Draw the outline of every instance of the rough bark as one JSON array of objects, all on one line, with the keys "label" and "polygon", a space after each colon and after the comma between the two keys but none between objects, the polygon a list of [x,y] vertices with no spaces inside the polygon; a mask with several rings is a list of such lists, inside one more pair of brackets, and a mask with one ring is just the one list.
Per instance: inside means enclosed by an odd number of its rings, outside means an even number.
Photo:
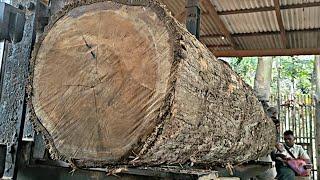
[{"label": "rough bark", "polygon": [[[255,159],[268,153],[275,141],[275,126],[265,114],[252,89],[235,74],[228,65],[217,60],[208,49],[183,28],[168,12],[165,7],[155,1],[141,1],[137,4],[129,4],[124,1],[83,0],[69,5],[52,20],[43,36],[38,43],[34,54],[31,78],[32,93],[30,102],[33,106],[32,112],[36,128],[44,134],[54,159],[72,160],[79,166],[101,166],[106,164],[125,163],[136,165],[183,164],[187,162],[217,164],[238,163]],[[133,156],[137,158],[129,160]]]},{"label": "rough bark", "polygon": [[73,3],[71,2],[75,0],[51,0],[50,3],[50,11],[52,15],[53,15],[62,10],[64,6],[70,3]]}]

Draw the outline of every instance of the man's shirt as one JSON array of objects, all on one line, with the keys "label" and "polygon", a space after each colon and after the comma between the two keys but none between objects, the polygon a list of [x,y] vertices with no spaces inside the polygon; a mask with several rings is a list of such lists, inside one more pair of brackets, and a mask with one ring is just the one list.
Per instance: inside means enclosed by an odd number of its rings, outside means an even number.
[{"label": "man's shirt", "polygon": [[297,145],[295,144],[291,147],[286,146],[289,150],[295,157],[295,158],[302,159],[310,159],[309,155],[307,153],[303,148],[301,145]]}]

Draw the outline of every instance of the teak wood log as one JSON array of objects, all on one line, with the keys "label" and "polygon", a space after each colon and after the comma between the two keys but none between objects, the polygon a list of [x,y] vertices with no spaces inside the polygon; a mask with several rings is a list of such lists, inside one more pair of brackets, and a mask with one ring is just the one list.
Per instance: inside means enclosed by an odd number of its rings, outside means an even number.
[{"label": "teak wood log", "polygon": [[53,158],[72,161],[79,166],[97,166],[120,163],[138,165],[183,164],[188,162],[212,164],[239,163],[255,159],[268,153],[275,142],[275,128],[271,120],[265,115],[261,105],[255,96],[252,89],[226,64],[216,59],[209,50],[182,27],[159,2],[146,0],[133,4],[121,1],[84,0],[68,5],[52,19],[45,32],[36,45],[32,60],[29,102],[32,107],[31,113],[36,129],[43,133]]}]

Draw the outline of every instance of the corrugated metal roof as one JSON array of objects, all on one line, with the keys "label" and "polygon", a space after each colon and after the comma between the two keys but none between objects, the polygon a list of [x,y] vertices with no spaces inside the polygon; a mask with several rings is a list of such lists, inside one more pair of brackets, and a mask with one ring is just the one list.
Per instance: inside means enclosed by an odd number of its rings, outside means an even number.
[{"label": "corrugated metal roof", "polygon": [[246,37],[245,36],[239,37],[235,37],[234,39],[237,44],[238,44],[240,49],[268,49],[281,48],[280,39],[280,35],[275,34],[275,35],[254,36]]},{"label": "corrugated metal roof", "polygon": [[184,6],[183,1],[179,0],[173,0],[175,1],[169,0],[158,0],[161,2],[166,5],[169,10],[171,11],[172,15],[176,16],[177,15],[182,12],[185,11],[185,4]]},{"label": "corrugated metal roof", "polygon": [[173,13],[174,11],[175,15],[179,15],[178,14],[183,12],[184,10],[185,12],[185,2],[182,0],[173,0],[175,1],[166,0],[171,3],[172,3],[173,9]]},{"label": "corrugated metal roof", "polygon": [[221,33],[220,29],[218,29],[213,20],[213,17],[211,15],[207,15],[205,16],[201,16],[201,35],[214,34],[221,34]]},{"label": "corrugated metal roof", "polygon": [[280,4],[282,5],[286,5],[299,4],[307,3],[320,2],[320,0],[280,0]]},{"label": "corrugated metal roof", "polygon": [[220,17],[225,24],[227,28],[230,32],[231,34],[238,33],[245,33],[258,32],[279,31],[279,27],[277,22],[276,15],[274,11],[266,11],[264,12],[250,13],[240,14],[222,15]]},{"label": "corrugated metal roof", "polygon": [[214,48],[214,50],[220,50],[218,51],[225,50],[232,50],[234,48],[230,47],[217,47],[219,48]]},{"label": "corrugated metal roof", "polygon": [[201,4],[200,3],[200,7],[202,11],[201,22],[201,34],[205,35],[210,34],[221,34],[221,30],[217,28],[217,27],[214,21],[213,22],[214,17],[212,17],[212,15],[208,13],[209,9]]},{"label": "corrugated metal roof", "polygon": [[206,44],[207,45],[228,45],[231,43],[227,40],[225,39],[227,38],[223,39],[214,37],[210,38],[206,38],[200,39],[202,43]]},{"label": "corrugated metal roof", "polygon": [[272,0],[211,0],[211,1],[215,6],[217,11],[225,11],[234,10],[245,9],[249,9],[263,7],[267,7],[274,6],[274,5]]},{"label": "corrugated metal roof", "polygon": [[320,46],[320,32],[296,32],[292,33],[287,33],[287,39],[289,46],[289,48],[319,48]]},{"label": "corrugated metal roof", "polygon": [[290,9],[281,10],[284,26],[286,30],[296,30],[305,29],[320,28],[320,7],[310,7],[306,8],[302,8]]},{"label": "corrugated metal roof", "polygon": [[[221,15],[219,16],[226,27],[231,34],[253,33],[266,32],[278,32],[280,31],[275,11],[264,11],[258,12],[237,14]],[[320,28],[320,6],[310,7],[290,9],[285,9],[281,10],[282,17],[285,29],[290,31],[297,30]],[[216,37],[217,34],[222,34],[222,32],[214,22],[214,17],[208,12],[208,8],[201,5],[202,14],[201,19],[201,36],[207,36],[200,41],[207,45],[218,46],[210,49],[219,50],[229,50],[233,47],[223,46],[231,44],[227,38],[224,39]],[[270,49],[281,48],[281,41],[280,34],[268,34],[270,35],[246,36],[238,36],[234,37],[234,41],[238,45],[237,49],[249,50],[260,49]],[[235,10],[259,8],[262,7],[274,7],[273,0],[210,0],[218,12]],[[320,32],[313,31],[305,32],[302,31],[286,33],[287,41],[289,48],[320,48]],[[169,10],[176,16],[182,13],[185,9],[185,0],[160,0],[167,5]],[[320,2],[320,0],[280,0],[281,6],[308,3]],[[214,37],[207,37],[211,35]]]}]

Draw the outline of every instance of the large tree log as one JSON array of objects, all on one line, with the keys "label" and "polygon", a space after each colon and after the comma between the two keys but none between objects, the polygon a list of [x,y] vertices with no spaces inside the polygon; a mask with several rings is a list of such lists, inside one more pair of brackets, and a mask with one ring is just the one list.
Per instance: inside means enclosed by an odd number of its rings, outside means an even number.
[{"label": "large tree log", "polygon": [[[30,103],[36,128],[44,134],[53,158],[65,160],[75,159],[78,164],[89,166],[98,161],[106,164],[121,163],[155,165],[165,163],[185,163],[189,161],[196,163],[238,163],[255,159],[268,153],[275,140],[275,128],[271,120],[267,118],[252,89],[235,74],[228,65],[216,59],[209,50],[182,27],[159,2],[145,0],[133,5],[118,1],[84,0],[68,6],[54,18],[37,44],[33,56],[31,80],[32,91]],[[130,161],[130,156],[139,156],[134,161]]]}]

